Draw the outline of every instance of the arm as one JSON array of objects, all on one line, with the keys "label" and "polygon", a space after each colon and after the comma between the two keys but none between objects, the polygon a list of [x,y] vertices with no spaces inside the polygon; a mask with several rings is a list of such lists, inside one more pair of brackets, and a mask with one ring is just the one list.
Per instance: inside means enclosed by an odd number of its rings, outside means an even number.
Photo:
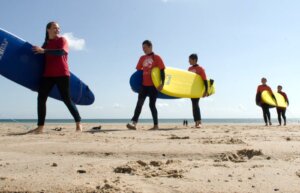
[{"label": "arm", "polygon": [[203,96],[206,97],[204,96],[208,96],[208,84],[207,77],[205,71],[202,67],[200,67],[199,74],[203,80],[204,81],[205,91]]},{"label": "arm", "polygon": [[35,54],[45,54],[59,56],[65,55],[68,53],[63,49],[45,49],[41,47],[35,46],[34,45],[32,49]]},{"label": "arm", "polygon": [[158,87],[157,90],[161,91],[163,88],[165,80],[165,66],[161,58],[159,57],[161,56],[156,55],[155,54],[153,58],[156,63],[157,61],[157,65],[160,70],[161,79],[161,83]]},{"label": "arm", "polygon": [[136,67],[136,70],[143,70],[143,64],[142,66],[143,62],[143,57],[140,57],[140,58]]},{"label": "arm", "polygon": [[63,49],[44,49],[44,53],[50,55],[60,56],[65,55],[68,53]]},{"label": "arm", "polygon": [[163,68],[161,71],[160,69],[161,80],[161,84],[164,85],[165,79],[165,72]]},{"label": "arm", "polygon": [[271,91],[271,95],[274,100],[276,104],[276,107],[278,105],[277,101],[275,97],[275,96],[271,90],[270,93]]},{"label": "arm", "polygon": [[208,81],[206,80],[204,80],[205,92],[206,93],[208,93]]},{"label": "arm", "polygon": [[256,105],[261,106],[261,94],[262,93],[258,92],[256,94]]},{"label": "arm", "polygon": [[287,95],[285,93],[285,100],[286,100],[288,107],[289,105],[289,101]]},{"label": "arm", "polygon": [[273,92],[272,91],[272,90],[269,86],[268,88],[269,93],[270,92],[272,97],[275,101],[275,102],[277,106],[277,101]]},{"label": "arm", "polygon": [[44,43],[42,47],[37,46],[33,46],[32,49],[35,54],[43,54],[59,56],[67,55],[68,53],[69,48],[68,47],[68,43],[66,39],[62,37],[57,41],[56,48],[58,49],[47,49],[46,47],[47,43]]}]

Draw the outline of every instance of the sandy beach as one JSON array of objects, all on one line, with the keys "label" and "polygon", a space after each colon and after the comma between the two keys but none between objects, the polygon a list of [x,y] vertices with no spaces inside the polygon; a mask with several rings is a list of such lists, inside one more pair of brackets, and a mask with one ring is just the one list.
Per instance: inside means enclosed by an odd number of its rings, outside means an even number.
[{"label": "sandy beach", "polygon": [[83,124],[85,130],[82,134],[74,132],[74,124],[48,124],[44,134],[38,135],[31,134],[23,135],[26,130],[22,124],[14,123],[0,123],[0,193],[39,193],[43,192],[110,193],[116,192],[137,193],[175,193],[179,192],[192,193],[258,193],[278,192],[291,193],[300,192],[300,125],[290,125],[283,127],[272,126],[268,127],[256,124],[248,125],[223,124],[213,125],[206,125],[201,129],[195,129],[178,125],[161,125],[161,130],[155,131],[146,131],[152,126],[145,124],[139,126],[137,131],[128,131],[123,124],[103,124],[101,130],[92,130],[97,124]]}]

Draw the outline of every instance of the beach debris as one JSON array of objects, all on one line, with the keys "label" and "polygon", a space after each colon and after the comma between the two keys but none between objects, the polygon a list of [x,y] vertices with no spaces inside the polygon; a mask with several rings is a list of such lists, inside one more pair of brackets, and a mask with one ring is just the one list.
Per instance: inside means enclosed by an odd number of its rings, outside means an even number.
[{"label": "beach debris", "polygon": [[57,167],[59,165],[56,163],[52,163],[51,167],[52,166],[53,167]]},{"label": "beach debris", "polygon": [[261,168],[265,166],[262,164],[256,164],[251,167],[252,168]]},{"label": "beach debris", "polygon": [[81,170],[77,170],[77,173],[82,174],[86,173],[86,170],[79,169]]},{"label": "beach debris", "polygon": [[57,131],[61,131],[66,128],[61,127],[57,127],[52,130]]},{"label": "beach debris", "polygon": [[167,160],[166,162],[160,161],[151,161],[147,162],[140,160],[136,161],[132,161],[127,163],[126,165],[120,166],[114,169],[115,174],[116,173],[125,173],[133,175],[138,175],[143,176],[147,178],[158,177],[179,178],[183,178],[183,174],[185,171],[181,169],[179,170],[176,168],[182,168],[176,165],[181,163],[181,161],[173,160]]},{"label": "beach debris", "polygon": [[100,125],[98,126],[96,126],[91,129],[93,130],[101,130],[102,126]]},{"label": "beach debris", "polygon": [[0,180],[6,180],[8,178],[4,177],[0,177]]},{"label": "beach debris", "polygon": [[238,150],[237,153],[239,156],[247,156],[248,158],[249,159],[250,159],[255,156],[259,156],[263,155],[262,151],[261,150],[245,149],[241,149],[243,150]]},{"label": "beach debris", "polygon": [[286,141],[291,141],[291,139],[292,138],[288,137],[287,136]]},{"label": "beach debris", "polygon": [[300,171],[299,169],[296,173],[297,176],[300,177]]},{"label": "beach debris", "polygon": [[146,166],[148,164],[146,162],[139,160],[136,162],[142,166]]},{"label": "beach debris", "polygon": [[149,163],[151,166],[158,167],[162,165],[163,163],[160,161],[150,161],[150,163]]},{"label": "beach debris", "polygon": [[131,166],[126,165],[124,166],[120,166],[114,169],[114,172],[117,173],[124,173],[131,174],[133,172],[133,168],[129,167]]},{"label": "beach debris", "polygon": [[114,154],[110,152],[109,152],[104,153],[105,156],[109,156]]},{"label": "beach debris", "polygon": [[167,138],[170,139],[190,139],[190,137],[188,136],[180,137],[176,135],[172,134],[171,137]]}]

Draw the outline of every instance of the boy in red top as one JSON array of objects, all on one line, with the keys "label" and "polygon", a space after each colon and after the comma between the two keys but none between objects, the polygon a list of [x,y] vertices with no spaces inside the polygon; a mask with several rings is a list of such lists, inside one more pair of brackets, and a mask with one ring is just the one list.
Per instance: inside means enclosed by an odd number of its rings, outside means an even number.
[{"label": "boy in red top", "polygon": [[[280,127],[281,125],[281,116],[283,117],[284,123],[284,127],[286,124],[286,117],[285,112],[286,114],[286,108],[280,107],[275,108],[277,109],[278,118],[279,124]],[[289,105],[289,101],[287,96],[286,93],[282,92],[282,86],[280,85],[278,85],[277,90],[278,93],[282,95],[285,99],[285,101],[287,104],[288,105]]]},{"label": "boy in red top", "polygon": [[[197,64],[198,58],[197,54],[191,54],[189,57],[189,62],[191,66],[188,70],[189,71],[193,72],[201,76],[201,77],[204,82],[205,87],[205,91],[203,97],[206,97],[208,94],[208,84],[206,74],[204,68],[202,67]],[[200,98],[191,98],[193,111],[193,115],[195,123],[195,128],[201,128],[201,115],[200,111],[199,102]]]},{"label": "boy in red top", "polygon": [[262,78],[261,81],[262,84],[257,87],[256,100],[256,104],[262,108],[264,120],[265,122],[265,124],[267,127],[269,122],[269,125],[272,125],[271,121],[271,117],[270,112],[269,110],[270,106],[262,101],[261,99],[261,95],[264,90],[265,92],[265,90],[270,92],[272,96],[275,100],[276,102],[275,96],[274,96],[272,91],[270,87],[266,84],[267,80],[266,78]]},{"label": "boy in red top", "polygon": [[38,127],[28,132],[38,134],[43,132],[46,114],[46,102],[49,94],[53,87],[56,85],[66,106],[67,106],[73,117],[76,123],[76,131],[82,131],[81,118],[78,111],[76,107],[72,101],[70,95],[70,74],[68,64],[68,44],[66,39],[59,36],[60,30],[58,23],[54,22],[49,22],[46,27],[46,34],[45,41],[42,47],[37,46],[33,46],[32,50],[36,54],[45,54],[45,67],[42,79],[38,93]]},{"label": "boy in red top", "polygon": [[[154,125],[152,129],[151,127],[151,130],[155,130],[159,128],[158,125],[158,121],[157,110],[155,105],[157,97],[158,91],[162,90],[164,83],[165,78],[165,74],[164,72],[165,66],[161,58],[157,55],[153,53],[152,48],[152,44],[149,40],[145,40],[142,45],[145,55],[141,56],[136,67],[137,70],[142,70],[143,72],[143,78],[141,90],[139,92],[137,104],[134,113],[134,115],[131,120],[132,122],[127,124],[127,128],[132,130],[136,130],[136,126],[145,100],[148,95],[149,97],[149,104],[153,119]],[[158,67],[160,69],[162,82],[160,86],[156,89],[152,81],[151,74],[151,72],[154,67]]]}]

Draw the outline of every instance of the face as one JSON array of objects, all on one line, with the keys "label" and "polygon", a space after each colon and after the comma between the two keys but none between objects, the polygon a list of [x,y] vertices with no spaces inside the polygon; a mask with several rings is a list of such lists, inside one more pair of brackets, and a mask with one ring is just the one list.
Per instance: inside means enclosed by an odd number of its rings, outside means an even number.
[{"label": "face", "polygon": [[60,32],[60,28],[58,24],[57,23],[53,23],[49,29],[47,29],[48,35],[49,33],[49,38],[52,39],[58,37],[58,36]]},{"label": "face", "polygon": [[267,83],[267,79],[263,78],[261,79],[261,83],[265,85]]},{"label": "face", "polygon": [[282,89],[281,85],[280,87],[279,85],[277,88],[278,91],[281,91]]},{"label": "face", "polygon": [[152,46],[148,46],[147,44],[144,44],[142,45],[144,53],[147,54],[151,54],[152,52]]},{"label": "face", "polygon": [[194,65],[197,64],[197,61],[193,59],[189,58],[189,61],[190,65]]}]

